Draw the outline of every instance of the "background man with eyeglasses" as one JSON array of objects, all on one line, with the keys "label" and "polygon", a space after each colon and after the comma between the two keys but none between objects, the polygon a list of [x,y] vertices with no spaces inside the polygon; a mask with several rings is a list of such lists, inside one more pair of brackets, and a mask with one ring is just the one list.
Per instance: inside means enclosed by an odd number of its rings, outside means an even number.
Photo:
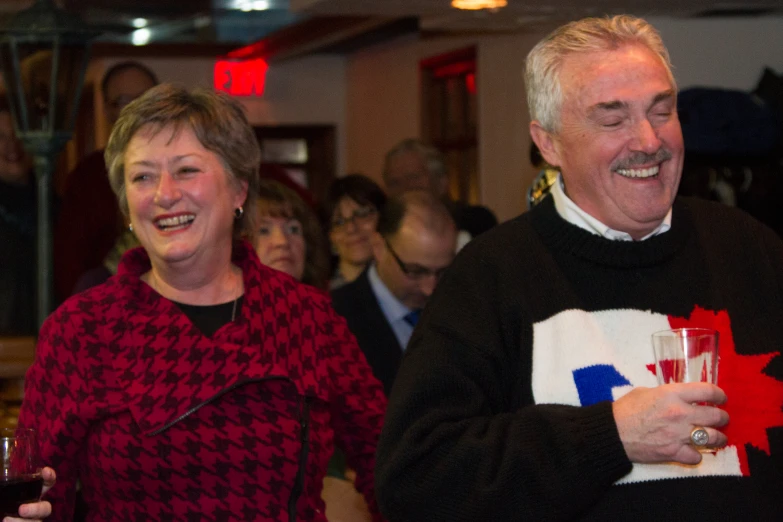
[{"label": "background man with eyeglasses", "polygon": [[457,229],[447,207],[428,191],[411,191],[390,199],[381,213],[376,233],[372,237],[373,262],[356,280],[332,292],[334,308],[348,323],[376,376],[383,384],[388,396],[405,348],[421,311],[432,293],[441,275],[455,257]]},{"label": "background man with eyeglasses", "polygon": [[[101,148],[83,158],[68,176],[62,201],[54,232],[54,270],[56,297],[60,301],[70,296],[79,278],[87,271],[103,264],[105,258],[114,245],[124,227],[116,198],[110,187],[103,156],[105,151]],[[110,67],[105,73],[101,83],[101,90],[104,102],[104,112],[109,124],[113,126],[122,108],[158,83],[158,79],[150,69],[138,62],[126,61]]]}]

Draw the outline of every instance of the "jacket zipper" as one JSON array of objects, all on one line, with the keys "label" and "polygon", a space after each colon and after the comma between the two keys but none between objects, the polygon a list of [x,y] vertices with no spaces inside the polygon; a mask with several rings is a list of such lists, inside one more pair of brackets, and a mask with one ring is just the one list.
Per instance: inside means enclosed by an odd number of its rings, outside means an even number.
[{"label": "jacket zipper", "polygon": [[[301,445],[298,468],[295,482],[292,489],[288,504],[289,518],[291,522],[296,521],[296,506],[304,487],[306,466],[309,450],[309,420],[310,398],[305,395],[300,404],[300,437]],[[253,383],[276,380],[287,381],[295,385],[293,380],[287,377],[275,376],[240,381],[225,389],[189,410],[176,419],[151,433],[151,436],[158,435],[203,407],[240,386]]]},{"label": "jacket zipper", "polygon": [[310,397],[305,395],[302,402],[300,416],[300,437],[301,445],[298,470],[295,483],[292,489],[288,504],[289,522],[295,522],[297,513],[297,503],[304,488],[304,484],[309,448],[309,434],[310,426],[309,421]]},{"label": "jacket zipper", "polygon": [[221,397],[225,394],[239,387],[250,383],[254,383],[275,380],[283,380],[288,381],[294,384],[293,380],[287,377],[277,376],[265,377],[257,379],[249,379],[236,382],[231,386],[222,390],[205,401],[195,406],[177,418],[151,433],[150,436],[158,435],[172,426],[186,418],[201,408],[209,404],[215,400]]}]

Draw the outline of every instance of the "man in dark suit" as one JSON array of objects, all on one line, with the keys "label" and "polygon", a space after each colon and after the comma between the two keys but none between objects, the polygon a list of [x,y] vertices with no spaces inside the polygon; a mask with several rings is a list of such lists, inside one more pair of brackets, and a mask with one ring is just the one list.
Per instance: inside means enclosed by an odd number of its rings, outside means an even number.
[{"label": "man in dark suit", "polygon": [[376,377],[381,380],[388,395],[409,338],[420,313],[442,273],[451,262],[455,254],[457,233],[455,224],[446,206],[428,191],[410,191],[389,200],[381,214],[377,230],[372,239],[374,261],[356,280],[332,291],[334,309],[347,320],[349,328],[356,337]]}]

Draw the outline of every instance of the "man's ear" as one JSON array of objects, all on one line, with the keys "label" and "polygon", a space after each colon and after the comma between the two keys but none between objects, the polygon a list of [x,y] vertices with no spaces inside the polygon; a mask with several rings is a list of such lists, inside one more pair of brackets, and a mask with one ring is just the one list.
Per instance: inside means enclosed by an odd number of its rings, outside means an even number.
[{"label": "man's ear", "polygon": [[542,156],[550,166],[557,167],[561,165],[559,153],[556,143],[556,139],[551,132],[547,131],[536,119],[530,123],[530,130],[531,138],[537,146]]},{"label": "man's ear", "polygon": [[383,239],[380,233],[376,231],[371,235],[370,240],[374,261],[377,263],[376,264],[380,262],[385,251],[385,247]]}]

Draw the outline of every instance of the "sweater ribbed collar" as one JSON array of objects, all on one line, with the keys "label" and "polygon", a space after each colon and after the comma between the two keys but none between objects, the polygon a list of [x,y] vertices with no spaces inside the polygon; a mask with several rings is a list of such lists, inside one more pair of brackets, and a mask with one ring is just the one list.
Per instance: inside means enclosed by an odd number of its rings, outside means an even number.
[{"label": "sweater ribbed collar", "polygon": [[578,257],[596,264],[620,268],[640,268],[659,264],[674,256],[687,242],[692,232],[692,219],[688,210],[687,203],[677,198],[672,210],[672,226],[668,232],[640,241],[613,241],[586,231],[564,220],[557,212],[552,197],[547,197],[531,211],[531,218],[535,229],[544,243],[554,250]]}]

